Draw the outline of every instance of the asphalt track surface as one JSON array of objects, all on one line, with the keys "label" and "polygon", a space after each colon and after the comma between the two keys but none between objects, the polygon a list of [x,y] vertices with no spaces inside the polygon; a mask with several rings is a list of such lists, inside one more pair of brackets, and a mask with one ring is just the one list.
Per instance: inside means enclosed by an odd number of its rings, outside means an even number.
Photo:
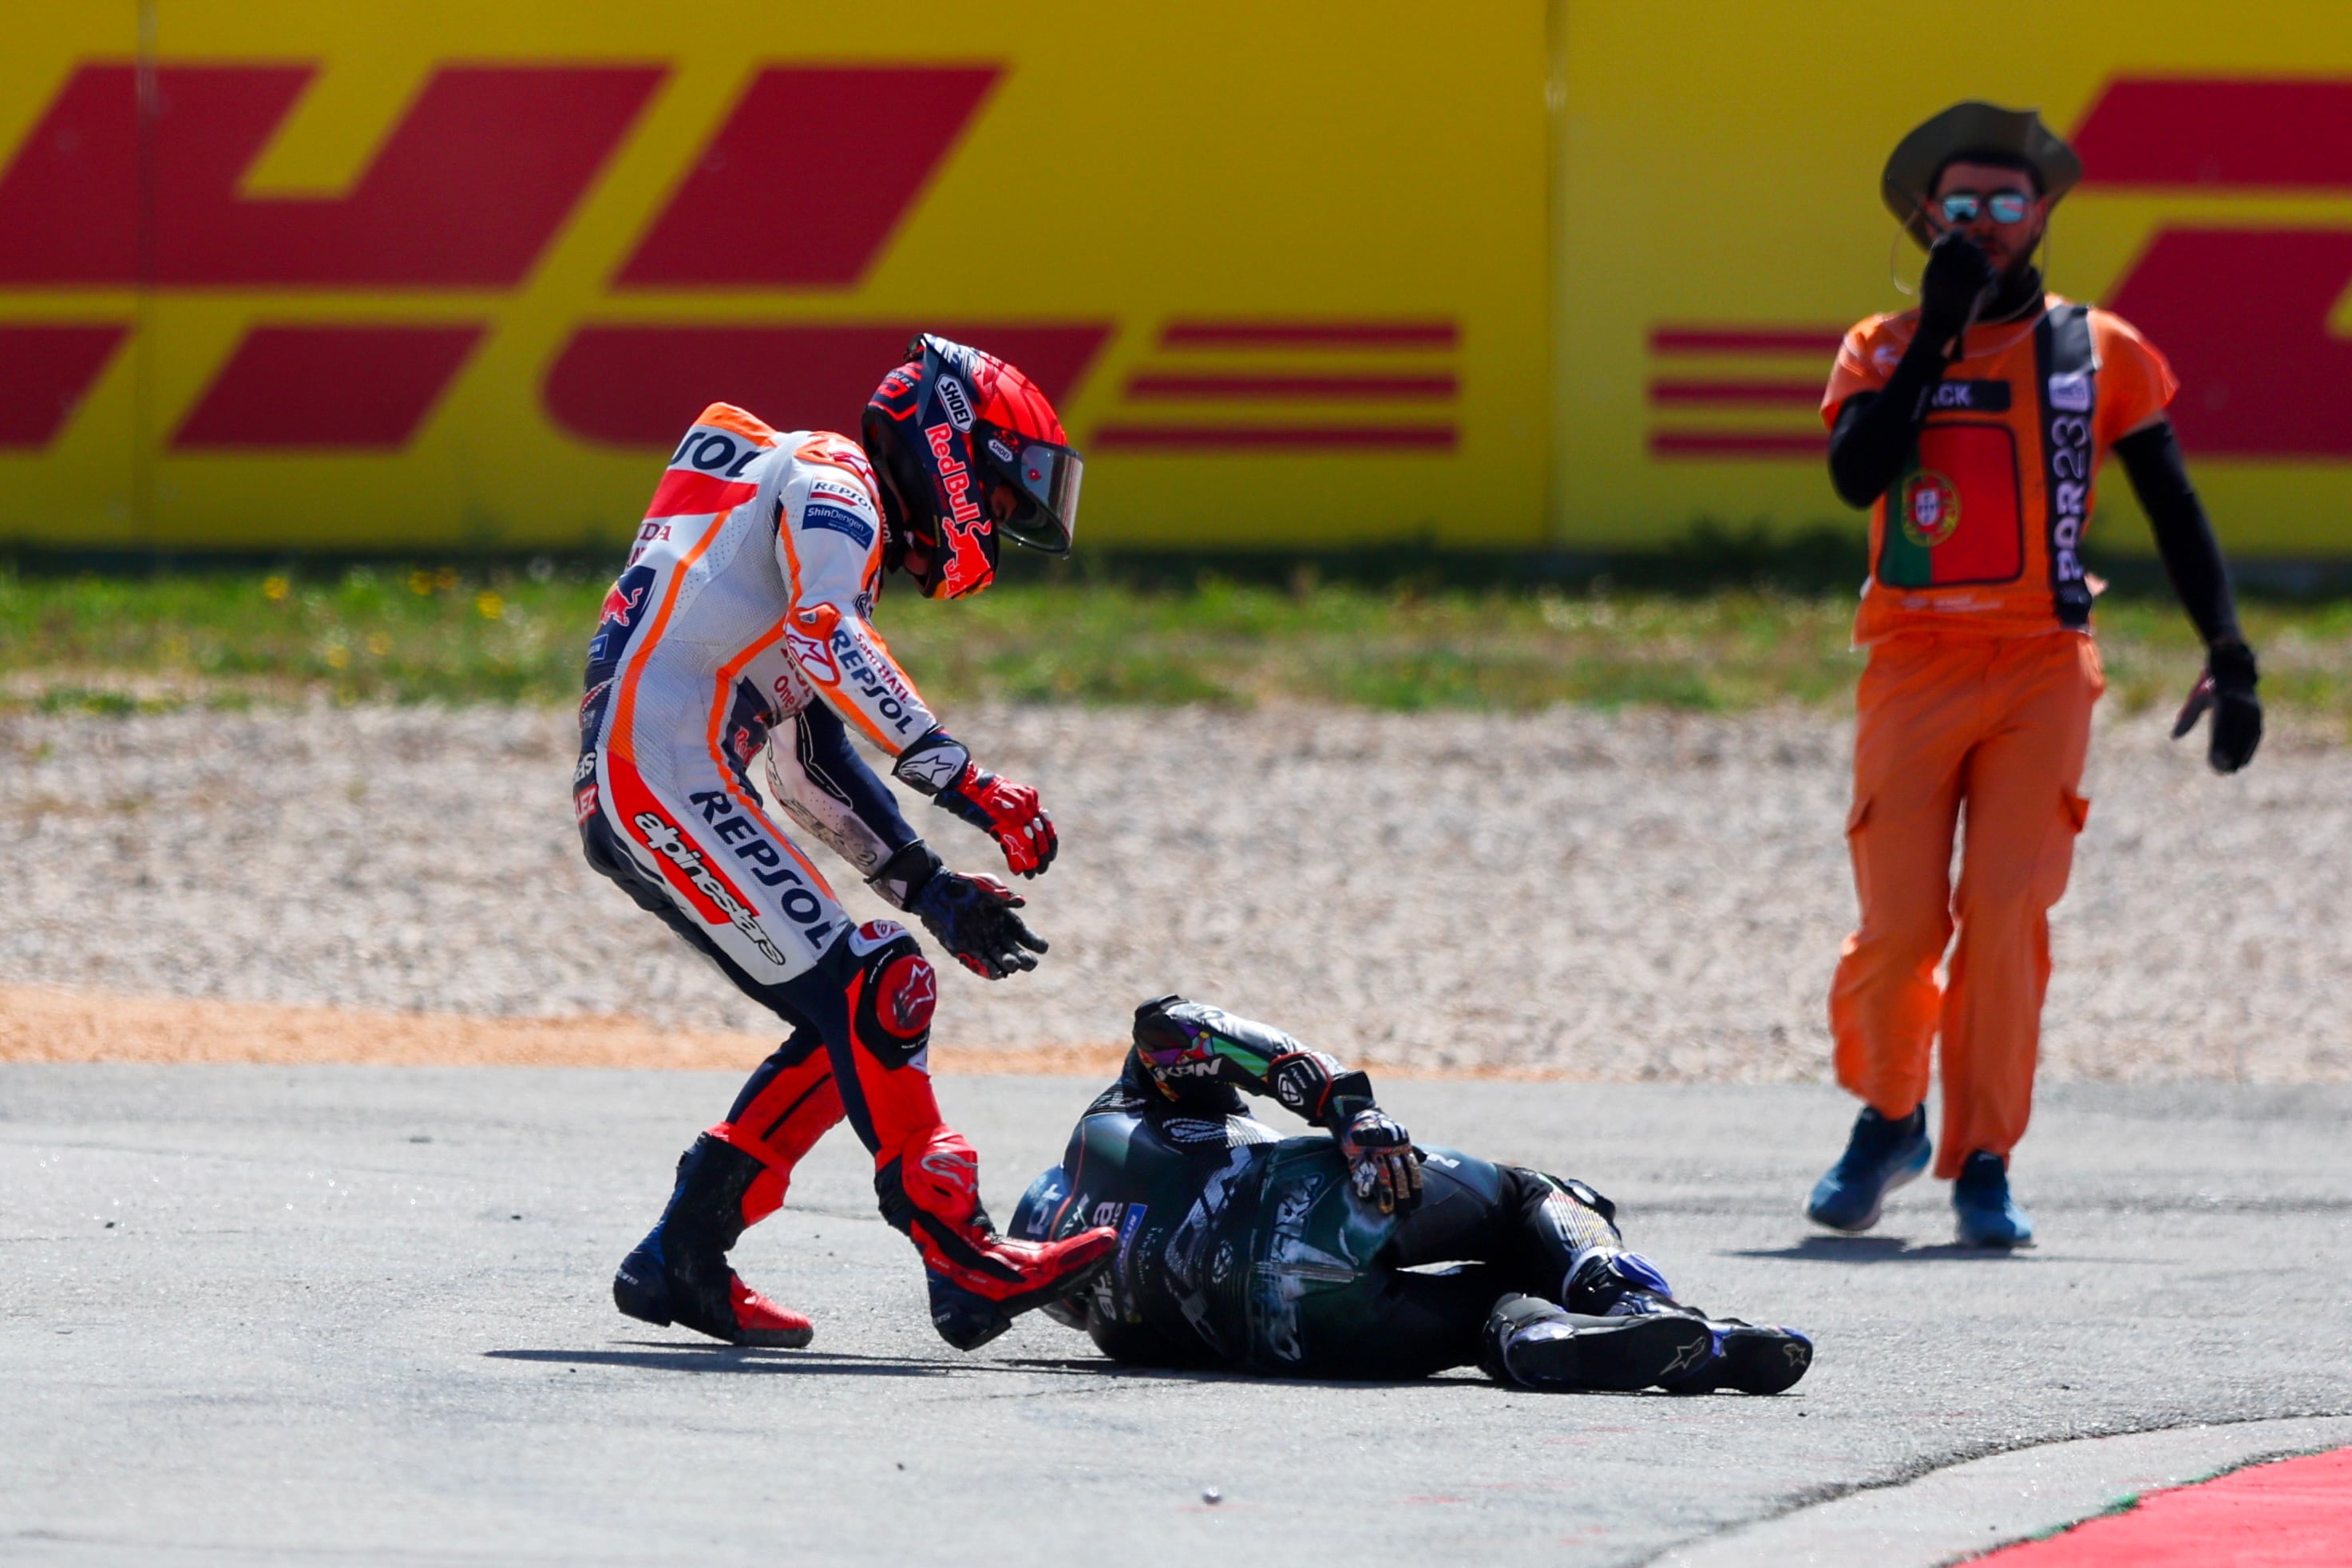
[{"label": "asphalt track surface", "polygon": [[[843,1128],[803,1168],[788,1208],[738,1249],[747,1277],[818,1320],[808,1352],[738,1352],[618,1319],[605,1293],[612,1267],[657,1211],[676,1152],[726,1105],[733,1079],[698,1073],[22,1064],[0,1068],[0,1552],[8,1563],[703,1562],[1089,1563],[1146,1548],[1157,1563],[1360,1558],[1633,1564],[1721,1542],[1810,1504],[2011,1449],[2112,1433],[2351,1412],[2352,1090],[2072,1086],[2047,1092],[2017,1169],[2045,1244],[2013,1258],[1953,1248],[1942,1188],[1920,1183],[1862,1240],[1809,1232],[1797,1206],[1841,1141],[1851,1104],[1829,1089],[1419,1080],[1391,1084],[1383,1098],[1423,1137],[1586,1178],[1617,1199],[1632,1241],[1661,1262],[1686,1300],[1813,1332],[1816,1370],[1783,1398],[1528,1395],[1462,1373],[1416,1384],[1350,1385],[1121,1372],[1040,1317],[970,1357],[931,1336],[909,1248],[875,1217],[865,1159]],[[983,1180],[998,1212],[1059,1149],[1090,1080],[946,1078],[941,1099],[983,1152]]]}]

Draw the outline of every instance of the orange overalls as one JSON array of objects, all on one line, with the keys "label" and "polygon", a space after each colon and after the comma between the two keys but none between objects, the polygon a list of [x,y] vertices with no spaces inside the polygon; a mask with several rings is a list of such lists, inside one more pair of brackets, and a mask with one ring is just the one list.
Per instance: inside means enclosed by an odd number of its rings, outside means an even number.
[{"label": "orange overalls", "polygon": [[[1860,927],[1845,941],[1829,1000],[1838,1081],[1889,1118],[1904,1118],[1927,1097],[1932,1042],[1942,1038],[1943,1115],[1935,1174],[1949,1180],[1974,1151],[2006,1156],[2026,1131],[2049,963],[2047,911],[2063,893],[2088,802],[2079,794],[2093,708],[2105,685],[2088,620],[2092,587],[2078,555],[2096,470],[2113,442],[2163,410],[2178,385],[2163,357],[2122,320],[2052,297],[2035,319],[1974,328],[1936,391],[1915,463],[1872,509],[1870,562],[1853,640],[1869,652],[1857,696],[1854,795],[1846,828],[1860,905]],[[1912,338],[1916,312],[1869,318],[1847,334],[1822,405],[1829,424],[1849,396],[1882,387]],[[1950,880],[1953,839],[1966,815],[1958,891]]]}]

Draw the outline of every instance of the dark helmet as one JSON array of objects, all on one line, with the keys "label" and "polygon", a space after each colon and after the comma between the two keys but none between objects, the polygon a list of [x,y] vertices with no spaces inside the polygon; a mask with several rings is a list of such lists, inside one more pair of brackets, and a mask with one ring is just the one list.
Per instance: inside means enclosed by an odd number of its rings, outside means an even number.
[{"label": "dark helmet", "polygon": [[[1083,465],[1045,395],[1014,366],[986,353],[931,334],[919,334],[908,345],[906,362],[886,375],[863,415],[862,440],[869,458],[887,476],[886,506],[894,502],[887,566],[900,568],[909,542],[930,545],[929,568],[916,580],[926,598],[957,598],[981,590],[995,577],[999,533],[1024,546],[1056,556],[1069,552],[1076,517]],[[999,519],[992,508],[991,496],[997,485],[1009,486],[1014,500],[1011,517]]]}]

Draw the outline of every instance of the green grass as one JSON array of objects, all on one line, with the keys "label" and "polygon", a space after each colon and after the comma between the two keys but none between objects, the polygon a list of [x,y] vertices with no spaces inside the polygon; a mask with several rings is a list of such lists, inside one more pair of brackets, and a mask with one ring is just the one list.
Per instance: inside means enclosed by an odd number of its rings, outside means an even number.
[{"label": "green grass", "polygon": [[[1412,591],[1325,585],[1287,591],[1210,581],[1183,593],[1097,586],[1005,585],[965,605],[938,605],[893,593],[877,619],[932,700],[945,706],[978,699],[1110,704],[1243,706],[1302,698],[1390,710],[1530,710],[1562,702],[1727,712],[1778,701],[1825,706],[1846,701],[1860,659],[1846,648],[1852,599],[1739,590],[1704,594]],[[194,702],[215,706],[303,700],[569,702],[605,584],[564,574],[355,568],[334,576],[218,573],[153,576],[0,577],[0,701],[10,707],[121,713]],[[2315,604],[2249,603],[2243,620],[2263,662],[2266,702],[2352,730],[2352,600]],[[2114,698],[2132,710],[2178,700],[2199,664],[2195,638],[2177,607],[2164,601],[2109,599],[2098,613]]]}]

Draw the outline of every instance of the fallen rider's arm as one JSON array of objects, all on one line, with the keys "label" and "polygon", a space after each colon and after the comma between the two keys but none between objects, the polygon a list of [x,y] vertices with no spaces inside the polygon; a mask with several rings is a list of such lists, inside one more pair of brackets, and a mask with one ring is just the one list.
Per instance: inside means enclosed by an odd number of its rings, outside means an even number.
[{"label": "fallen rider's arm", "polygon": [[1369,1076],[1271,1026],[1174,995],[1150,1001],[1137,1010],[1133,1036],[1138,1055],[1164,1094],[1179,1099],[1185,1079],[1211,1079],[1273,1099],[1334,1134],[1349,1163],[1356,1192],[1386,1213],[1412,1202],[1421,1191],[1420,1159],[1407,1131],[1376,1106]]}]

